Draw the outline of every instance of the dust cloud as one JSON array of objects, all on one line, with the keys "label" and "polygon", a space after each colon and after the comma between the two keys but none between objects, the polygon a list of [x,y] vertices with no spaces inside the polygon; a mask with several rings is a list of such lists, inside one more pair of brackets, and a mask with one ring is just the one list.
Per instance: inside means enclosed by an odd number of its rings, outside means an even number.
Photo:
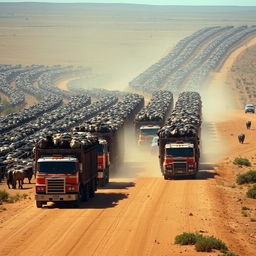
[{"label": "dust cloud", "polygon": [[139,146],[137,142],[134,125],[130,124],[125,127],[124,136],[124,163],[119,166],[117,171],[114,177],[117,178],[126,178],[149,177],[161,177],[161,173],[159,165],[158,154],[158,148],[152,152],[151,145]]},{"label": "dust cloud", "polygon": [[225,121],[232,117],[229,116],[230,111],[235,108],[235,104],[230,91],[226,84],[222,81],[218,81],[213,78],[212,82],[210,83],[208,87],[200,92],[202,99],[202,118],[201,141],[201,163],[205,163],[214,164],[221,160],[225,154],[227,148],[223,142],[222,144],[222,139],[217,129],[217,123]]}]

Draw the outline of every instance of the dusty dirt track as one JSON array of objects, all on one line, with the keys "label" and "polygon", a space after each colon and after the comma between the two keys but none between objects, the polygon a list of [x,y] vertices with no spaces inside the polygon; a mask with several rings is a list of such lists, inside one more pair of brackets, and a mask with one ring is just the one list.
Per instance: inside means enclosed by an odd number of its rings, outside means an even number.
[{"label": "dusty dirt track", "polygon": [[[86,203],[79,209],[73,209],[65,205],[55,205],[39,209],[35,207],[33,199],[20,202],[1,213],[0,236],[0,247],[1,255],[125,255],[218,255],[220,252],[204,253],[196,253],[193,247],[189,246],[182,247],[174,244],[174,237],[184,231],[199,231],[204,232],[208,235],[213,235],[225,241],[231,250],[242,256],[251,256],[256,255],[256,224],[241,216],[241,204],[236,202],[238,197],[242,198],[245,205],[253,207],[254,201],[243,199],[244,190],[229,187],[235,181],[234,177],[237,170],[231,164],[232,158],[238,155],[252,157],[256,152],[256,147],[252,142],[255,137],[256,118],[252,115],[246,115],[240,110],[234,111],[227,108],[225,115],[221,120],[211,120],[219,133],[216,137],[218,146],[224,144],[229,145],[225,150],[226,159],[217,166],[212,163],[203,164],[197,180],[182,180],[166,181],[161,177],[155,177],[117,178],[112,179],[109,185],[103,189],[99,189],[95,198]],[[234,56],[232,54],[220,72],[222,80],[232,63],[230,61]],[[237,143],[237,136],[241,131],[246,132],[246,142],[243,146]],[[245,122],[249,117],[253,122],[253,130],[245,131]],[[215,74],[215,82],[219,82],[220,77]],[[31,194],[33,189],[26,190]],[[145,161],[146,157],[140,160]]]}]

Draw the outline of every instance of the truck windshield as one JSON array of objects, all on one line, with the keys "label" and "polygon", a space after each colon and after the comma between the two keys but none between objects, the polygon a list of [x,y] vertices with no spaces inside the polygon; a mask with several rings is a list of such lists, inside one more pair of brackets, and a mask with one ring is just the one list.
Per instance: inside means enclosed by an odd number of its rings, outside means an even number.
[{"label": "truck windshield", "polygon": [[98,144],[98,154],[103,154],[103,145],[102,144]]},{"label": "truck windshield", "polygon": [[38,171],[39,173],[56,174],[74,174],[76,171],[76,163],[74,162],[54,161],[50,161],[52,162],[39,162],[38,165]]},{"label": "truck windshield", "polygon": [[152,129],[146,128],[148,129],[140,129],[140,133],[142,136],[153,135],[155,136],[156,135],[158,130],[160,129],[158,128],[150,128]]},{"label": "truck windshield", "polygon": [[193,155],[193,148],[166,148],[166,154],[167,156],[176,157],[193,157],[194,153]]}]

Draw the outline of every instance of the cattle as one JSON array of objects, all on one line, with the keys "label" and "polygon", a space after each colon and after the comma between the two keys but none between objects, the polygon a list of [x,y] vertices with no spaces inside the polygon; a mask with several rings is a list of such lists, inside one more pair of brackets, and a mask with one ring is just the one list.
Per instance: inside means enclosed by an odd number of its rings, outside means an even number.
[{"label": "cattle", "polygon": [[23,189],[23,183],[25,176],[24,172],[21,168],[20,170],[14,170],[13,173],[13,188],[16,189],[17,182],[18,180],[18,188]]},{"label": "cattle", "polygon": [[251,128],[251,121],[246,121],[246,128],[249,129]]},{"label": "cattle", "polygon": [[245,135],[246,134],[239,134],[238,137],[239,143],[243,144],[244,143]]},{"label": "cattle", "polygon": [[14,188],[13,175],[13,170],[8,170],[6,174],[6,178],[8,187],[10,190],[10,186],[11,184],[13,189]]},{"label": "cattle", "polygon": [[29,184],[31,184],[31,180],[33,175],[33,170],[32,166],[28,166],[26,167],[25,167],[22,169],[24,173],[24,178],[27,178],[29,182]]}]

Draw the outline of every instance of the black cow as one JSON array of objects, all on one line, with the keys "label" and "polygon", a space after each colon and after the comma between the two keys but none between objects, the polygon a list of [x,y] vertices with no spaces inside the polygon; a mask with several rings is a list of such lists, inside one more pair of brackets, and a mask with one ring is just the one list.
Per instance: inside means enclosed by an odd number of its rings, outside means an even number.
[{"label": "black cow", "polygon": [[239,134],[238,137],[239,143],[243,144],[244,143],[245,135],[246,134]]},{"label": "black cow", "polygon": [[6,177],[7,183],[9,190],[10,188],[10,186],[11,184],[13,189],[14,187],[14,183],[13,174],[13,170],[9,170],[8,172],[7,170]]},{"label": "black cow", "polygon": [[249,129],[251,128],[251,121],[246,121],[246,128]]}]

